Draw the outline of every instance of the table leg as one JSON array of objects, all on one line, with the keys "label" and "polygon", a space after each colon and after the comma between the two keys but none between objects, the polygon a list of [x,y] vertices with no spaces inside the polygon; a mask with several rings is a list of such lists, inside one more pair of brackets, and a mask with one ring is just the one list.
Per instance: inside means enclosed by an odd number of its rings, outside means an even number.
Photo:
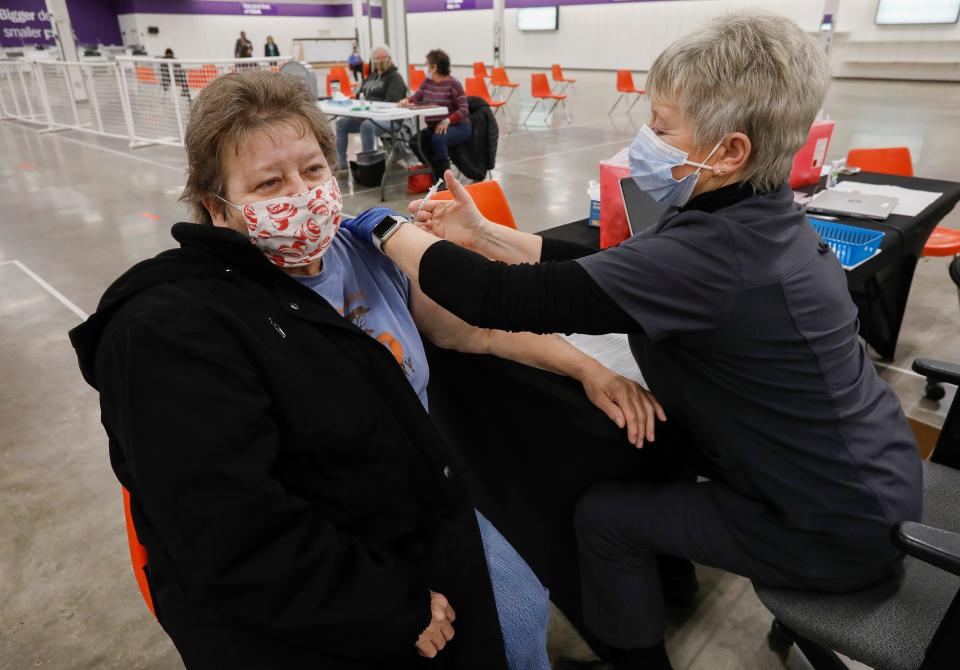
[{"label": "table leg", "polygon": [[395,141],[391,144],[391,148],[389,153],[386,157],[385,167],[380,186],[380,201],[385,202],[385,190],[391,166],[395,157],[396,151],[396,141],[402,122],[391,120],[390,123],[391,132]]}]

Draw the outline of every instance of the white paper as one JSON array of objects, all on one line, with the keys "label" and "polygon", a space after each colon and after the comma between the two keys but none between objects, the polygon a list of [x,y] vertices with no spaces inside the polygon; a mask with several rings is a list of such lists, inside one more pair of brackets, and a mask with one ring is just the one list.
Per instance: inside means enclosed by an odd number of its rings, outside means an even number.
[{"label": "white paper", "polygon": [[892,214],[911,216],[917,215],[940,197],[942,193],[903,188],[891,185],[879,185],[848,181],[844,181],[837,184],[834,190],[871,195],[877,195],[897,198],[898,202],[893,210]]},{"label": "white paper", "polygon": [[611,157],[605,160],[601,161],[601,163],[615,165],[629,165],[629,146],[623,148]]},{"label": "white paper", "polygon": [[623,334],[589,335],[580,334],[562,335],[562,337],[578,349],[597,360],[611,370],[638,383],[648,389],[647,385],[629,347],[627,336]]}]

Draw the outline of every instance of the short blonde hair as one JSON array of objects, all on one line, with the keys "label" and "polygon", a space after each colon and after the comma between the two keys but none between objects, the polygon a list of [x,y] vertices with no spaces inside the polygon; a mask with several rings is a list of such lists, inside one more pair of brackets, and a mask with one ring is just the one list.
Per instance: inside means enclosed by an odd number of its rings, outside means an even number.
[{"label": "short blonde hair", "polygon": [[761,192],[772,190],[788,179],[794,155],[805,142],[809,129],[822,105],[830,80],[829,64],[825,53],[792,21],[782,16],[760,13],[735,13],[716,19],[703,29],[676,41],[657,57],[648,75],[647,86],[652,99],[675,105],[681,115],[693,124],[693,143],[700,149],[710,148],[731,132],[741,132],[750,137],[752,148],[743,176]]},{"label": "short blonde hair", "polygon": [[[292,125],[305,133],[313,132],[328,164],[333,167],[336,155],[336,143],[329,121],[316,105],[312,95],[302,80],[267,70],[250,68],[218,77],[208,85],[193,103],[185,135],[185,145],[188,162],[188,177],[179,201],[189,204],[196,222],[210,224],[212,220],[202,201],[212,194],[226,198],[224,160],[227,151],[237,151],[240,144],[249,133],[256,131],[269,131],[278,124]],[[216,205],[224,213],[226,206],[218,200]]]}]

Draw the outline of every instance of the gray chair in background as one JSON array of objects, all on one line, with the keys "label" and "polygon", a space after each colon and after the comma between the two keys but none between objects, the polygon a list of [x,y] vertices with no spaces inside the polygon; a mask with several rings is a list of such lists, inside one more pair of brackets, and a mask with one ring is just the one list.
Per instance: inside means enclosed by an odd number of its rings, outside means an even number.
[{"label": "gray chair in background", "polygon": [[[816,670],[838,670],[847,668],[834,651],[879,670],[960,669],[960,490],[960,392],[952,403],[931,460],[924,463],[924,506],[922,523],[902,522],[892,529],[891,539],[906,555],[901,574],[894,580],[863,591],[839,594],[768,588],[754,584],[757,596],[775,617],[768,639],[771,648],[785,657],[795,643]],[[917,359],[912,369],[929,379],[956,386],[960,385],[960,365]]]}]

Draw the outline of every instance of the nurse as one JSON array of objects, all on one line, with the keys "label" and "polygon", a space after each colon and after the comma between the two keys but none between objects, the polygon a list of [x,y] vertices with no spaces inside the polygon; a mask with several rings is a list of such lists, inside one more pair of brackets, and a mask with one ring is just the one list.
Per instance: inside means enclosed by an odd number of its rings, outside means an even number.
[{"label": "nurse", "polygon": [[772,14],[727,15],[668,47],[654,62],[647,79],[653,113],[630,147],[632,175],[642,189],[672,207],[653,227],[599,254],[486,222],[460,185],[446,176],[455,200],[428,204],[418,218],[434,235],[414,225],[390,220],[355,231],[378,245],[432,299],[473,325],[514,331],[628,333],[632,352],[671,425],[671,443],[651,446],[682,453],[686,466],[709,481],[678,483],[666,473],[650,473],[654,481],[599,483],[581,498],[575,517],[586,627],[603,643],[596,649],[613,668],[670,668],[663,642],[663,605],[656,555],[678,556],[740,574],[765,585],[840,592],[862,588],[892,575],[902,557],[887,538],[894,523],[921,518],[922,476],[913,437],[895,394],[877,375],[858,338],[857,314],[839,262],[808,224],[787,183],[792,161],[823,102],[830,76],[826,56],[792,21]]}]

